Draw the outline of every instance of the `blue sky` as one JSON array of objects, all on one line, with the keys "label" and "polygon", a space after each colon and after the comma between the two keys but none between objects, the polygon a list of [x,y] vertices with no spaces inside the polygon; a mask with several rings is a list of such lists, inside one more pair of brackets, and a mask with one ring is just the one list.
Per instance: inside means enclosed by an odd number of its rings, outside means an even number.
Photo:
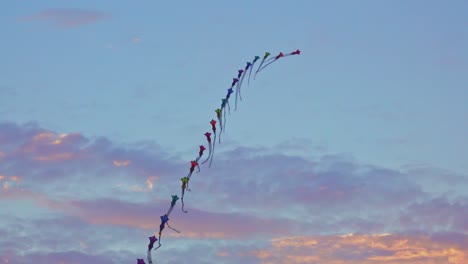
[{"label": "blue sky", "polygon": [[[223,142],[215,150],[226,163],[242,147],[254,152],[263,148],[281,155],[327,162],[327,157],[347,157],[357,163],[407,173],[423,190],[435,195],[447,195],[452,191],[466,199],[467,185],[450,186],[441,180],[442,175],[449,175],[465,183],[468,173],[468,74],[468,25],[466,1],[416,1],[189,1],[177,2],[141,1],[137,3],[128,1],[29,1],[11,1],[0,4],[0,33],[3,37],[0,43],[0,122],[16,124],[19,131],[30,129],[25,124],[32,122],[42,129],[57,133],[78,133],[89,142],[99,142],[100,137],[111,141],[113,146],[134,149],[153,144],[158,146],[162,160],[172,160],[166,171],[177,171],[176,167],[197,152],[217,108],[238,71],[256,55],[262,56],[266,50],[273,54],[301,49],[301,55],[285,58],[262,71],[249,86],[243,85],[239,109],[228,116]],[[127,194],[130,200],[145,199]],[[159,197],[158,193],[152,193],[150,197]]]}]

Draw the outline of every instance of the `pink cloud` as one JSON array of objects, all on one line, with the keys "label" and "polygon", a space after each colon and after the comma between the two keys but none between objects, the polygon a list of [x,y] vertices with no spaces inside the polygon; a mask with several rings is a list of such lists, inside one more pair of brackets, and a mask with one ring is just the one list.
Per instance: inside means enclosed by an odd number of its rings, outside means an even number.
[{"label": "pink cloud", "polygon": [[24,21],[43,21],[48,22],[55,26],[62,28],[70,28],[92,23],[95,23],[106,18],[110,16],[105,13],[97,11],[73,8],[57,8],[55,9],[48,9],[40,12],[34,15],[29,16],[21,18]]},{"label": "pink cloud", "polygon": [[[327,234],[358,232],[365,234],[388,232],[421,232],[432,233],[442,230],[459,234],[466,231],[466,198],[451,200],[422,191],[414,176],[421,179],[430,177],[435,182],[446,181],[445,177],[426,170],[411,170],[401,171],[360,163],[351,156],[341,155],[324,155],[313,160],[281,152],[299,150],[299,139],[271,149],[243,147],[217,153],[215,166],[210,169],[203,165],[200,173],[193,174],[190,185],[193,192],[186,192],[185,207],[190,213],[185,214],[180,211],[180,199],[170,218],[172,226],[183,231],[180,235],[165,229],[164,237],[168,239],[182,239],[216,244],[221,240],[231,243],[249,240],[263,242],[272,237],[308,235],[318,241],[317,245],[327,244]],[[0,122],[0,150],[3,154],[0,166],[0,182],[8,182],[8,188],[0,191],[0,201],[13,205],[21,205],[24,200],[35,202],[43,213],[78,221],[80,228],[130,230],[144,237],[157,233],[161,215],[167,211],[172,193],[180,195],[180,178],[186,175],[188,162],[166,153],[157,144],[149,142],[123,146],[104,137],[91,139],[80,133],[48,131],[33,124],[21,125]],[[212,249],[213,257],[228,261],[249,259],[253,263],[258,263],[258,258],[273,262],[279,258],[266,247],[255,254],[249,254],[254,246],[249,246],[242,257],[228,248]],[[385,254],[371,247],[372,255],[355,257],[372,264],[377,261],[418,263],[413,259],[405,260],[405,256],[393,251],[393,259],[384,259]],[[85,240],[80,244],[78,239],[73,247],[89,251],[94,248],[92,242]],[[61,242],[53,238],[43,239],[54,248]],[[58,220],[53,225],[58,227],[57,232],[63,231],[64,222]],[[361,235],[375,243],[387,243],[368,235]],[[353,256],[352,251],[338,251],[329,253]],[[316,258],[301,251],[305,261],[312,261]],[[439,243],[450,241],[451,236],[437,238]],[[439,253],[441,260],[451,255],[431,248]],[[353,245],[363,252],[370,245]],[[341,246],[345,242],[337,238],[330,239]],[[40,233],[45,222],[34,226]],[[17,223],[18,219],[10,219],[11,223]],[[291,257],[283,261],[297,261]],[[454,177],[453,182],[459,182],[459,177]],[[69,248],[63,248],[61,252],[68,252]],[[142,247],[147,242],[142,238]]]}]

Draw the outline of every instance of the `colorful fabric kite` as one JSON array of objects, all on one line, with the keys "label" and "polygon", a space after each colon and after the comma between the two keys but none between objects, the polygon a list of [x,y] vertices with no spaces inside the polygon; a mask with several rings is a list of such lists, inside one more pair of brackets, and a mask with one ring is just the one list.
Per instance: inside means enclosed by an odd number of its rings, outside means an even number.
[{"label": "colorful fabric kite", "polygon": [[211,168],[211,166],[214,154],[215,149],[216,137],[216,122],[213,118],[210,122],[210,123],[212,126],[212,130],[214,134],[214,138],[212,151],[209,165],[209,168]]},{"label": "colorful fabric kite", "polygon": [[229,104],[228,99],[222,99],[221,108],[222,112],[223,110],[224,119],[223,124],[225,125],[221,126],[222,131],[225,133],[226,119],[226,110],[225,108],[227,104],[229,109]]},{"label": "colorful fabric kite", "polygon": [[248,82],[248,85],[250,85],[250,79],[254,64],[256,63],[256,60],[257,62],[260,58],[259,56],[255,56],[254,59],[251,64],[250,67]]},{"label": "colorful fabric kite", "polygon": [[[241,92],[240,94],[241,85],[241,81],[238,81],[237,84],[236,89],[235,106],[235,110],[237,110],[237,106],[238,96],[242,102]],[[239,70],[238,71],[237,79],[240,80],[241,80],[241,76],[243,75],[244,70],[241,69]]]},{"label": "colorful fabric kite", "polygon": [[201,170],[200,169],[198,162],[196,160],[192,160],[191,163],[191,164],[188,176],[186,176],[190,179],[191,176],[196,167],[198,168],[198,172],[197,173]]},{"label": "colorful fabric kite", "polygon": [[[240,80],[238,86],[239,94],[239,98],[242,102],[241,90],[241,87],[244,79],[247,73],[247,72],[252,65],[252,63],[248,62],[247,62],[245,67],[243,71],[242,77],[239,76]],[[239,70],[239,72],[241,71],[243,70]]]},{"label": "colorful fabric kite", "polygon": [[218,108],[215,110],[216,114],[220,127],[219,137],[218,139],[220,144],[221,138],[221,133],[223,132],[222,115],[222,110],[219,108]]},{"label": "colorful fabric kite", "polygon": [[211,134],[210,132],[206,132],[204,135],[206,136],[209,148],[209,152],[207,157],[206,160],[201,163],[204,164],[210,159],[210,158],[212,154],[212,149],[213,149],[211,141]]},{"label": "colorful fabric kite", "polygon": [[171,227],[168,222],[169,220],[168,216],[166,215],[162,215],[164,216],[160,216],[161,220],[159,235],[158,243],[158,247],[155,248],[155,250],[159,249],[161,246],[161,238],[162,232],[166,225],[172,230],[178,233],[180,233],[181,232]]},{"label": "colorful fabric kite", "polygon": [[170,215],[176,203],[176,201],[180,198],[176,195],[172,195],[172,199],[170,208],[169,208],[167,213],[165,214],[168,216]]},{"label": "colorful fabric kite", "polygon": [[146,264],[143,259],[137,259],[137,264]]},{"label": "colorful fabric kite", "polygon": [[[149,264],[150,264],[154,263],[152,262],[151,249],[153,249],[154,244],[157,240],[157,238],[153,235],[154,236],[150,237],[149,238],[150,241],[148,245],[147,258]],[[144,264],[144,261],[142,260],[143,262],[142,263]]]},{"label": "colorful fabric kite", "polygon": [[197,158],[196,157],[196,161],[197,163],[202,156],[203,156],[204,152],[206,149],[203,145],[200,145],[199,148],[199,154]]},{"label": "colorful fabric kite", "polygon": [[182,206],[182,210],[185,214],[186,213],[188,212],[184,210],[184,198],[185,190],[189,190],[190,191],[190,189],[188,189],[188,187],[189,179],[187,177],[183,177],[184,178],[181,178],[182,183],[181,190],[182,188],[181,200]]}]

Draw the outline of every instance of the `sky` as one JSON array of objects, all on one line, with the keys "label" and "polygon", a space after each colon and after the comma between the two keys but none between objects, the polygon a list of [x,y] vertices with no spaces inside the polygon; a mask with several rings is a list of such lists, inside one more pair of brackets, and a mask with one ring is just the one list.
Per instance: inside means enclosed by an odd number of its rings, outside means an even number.
[{"label": "sky", "polygon": [[181,178],[188,175],[190,164],[198,155],[199,145],[208,146],[204,133],[211,130],[210,122],[238,71],[257,55],[301,50],[301,54],[276,61],[242,86],[242,97],[235,111],[233,94],[220,145],[217,141],[212,166],[201,165],[199,174],[194,172],[184,198],[186,213],[182,212],[180,199],[170,217],[170,225],[182,232],[164,229],[160,248],[152,253],[153,263],[298,263],[365,264],[468,263],[468,87],[468,1],[370,1],[137,1],[5,1],[0,4],[0,141],[0,264],[44,263],[61,264],[92,263],[136,263],[138,258],[146,260],[148,237],[158,235],[160,218],[169,208],[172,194],[181,196]]}]

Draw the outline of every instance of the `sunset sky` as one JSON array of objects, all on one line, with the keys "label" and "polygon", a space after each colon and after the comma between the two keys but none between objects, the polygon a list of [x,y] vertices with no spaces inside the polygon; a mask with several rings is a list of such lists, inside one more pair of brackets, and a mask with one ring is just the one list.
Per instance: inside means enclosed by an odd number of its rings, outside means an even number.
[{"label": "sunset sky", "polygon": [[216,146],[212,168],[202,164],[200,173],[194,173],[184,200],[188,214],[182,213],[179,200],[168,221],[180,234],[164,228],[161,248],[153,252],[153,263],[266,263],[369,264],[468,263],[468,27],[468,1],[370,1],[246,1],[56,1],[3,1],[0,5],[0,259],[0,264],[137,263],[137,258],[146,259],[147,239],[159,231],[160,218],[168,209],[172,195],[181,196],[181,178],[187,175],[191,161],[197,157],[200,144],[207,146],[204,133],[211,130],[210,122],[238,71],[257,55],[301,50],[301,54],[278,60],[242,86],[242,97],[236,112],[232,95],[225,133]]}]

